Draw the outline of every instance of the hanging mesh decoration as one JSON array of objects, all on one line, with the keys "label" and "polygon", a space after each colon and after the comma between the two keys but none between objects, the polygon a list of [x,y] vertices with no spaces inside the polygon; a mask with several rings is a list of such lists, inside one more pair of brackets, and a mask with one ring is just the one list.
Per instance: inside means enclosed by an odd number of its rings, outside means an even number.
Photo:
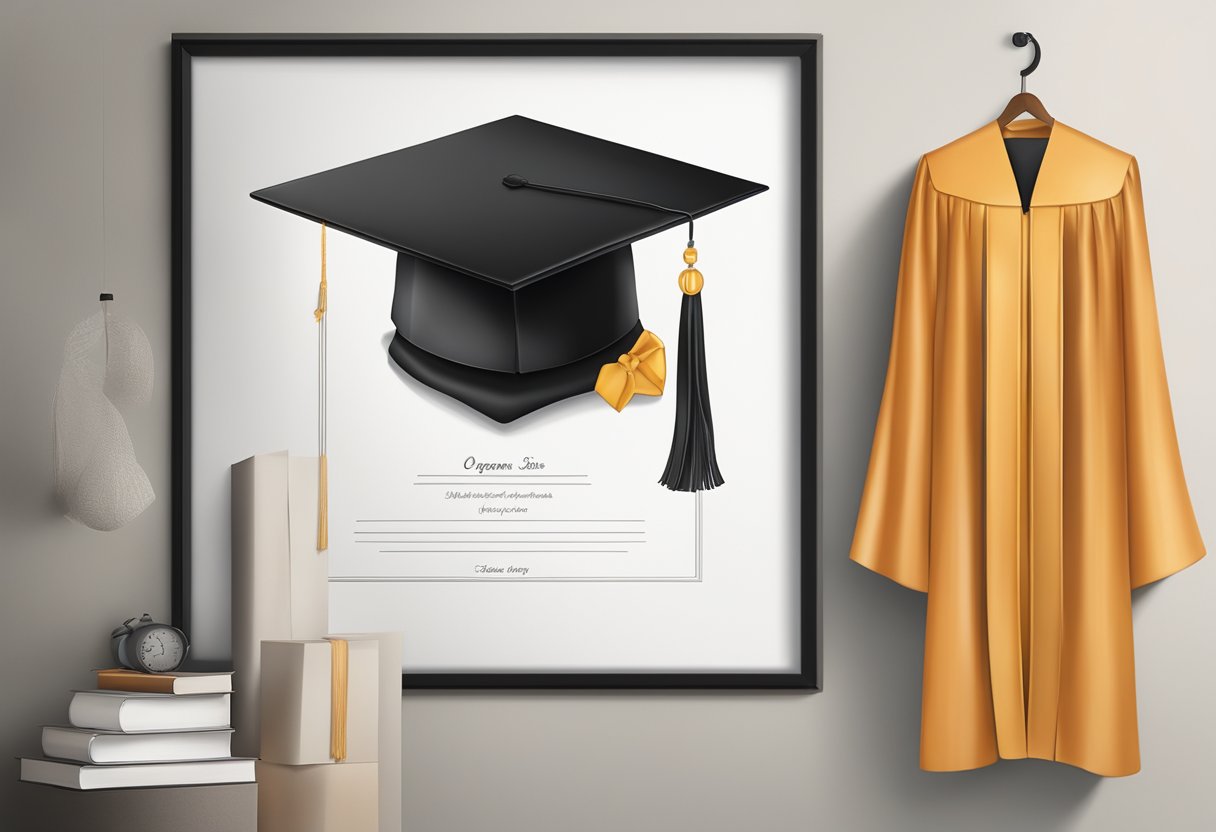
[{"label": "hanging mesh decoration", "polygon": [[111,313],[103,295],[103,310],[83,320],[72,331],[65,344],[64,359],[54,404],[54,440],[57,494],[66,516],[95,530],[110,531],[120,528],[139,516],[156,498],[147,476],[137,461],[129,432],[118,408],[144,405],[150,400],[154,376],[152,352],[147,336],[137,324]]}]

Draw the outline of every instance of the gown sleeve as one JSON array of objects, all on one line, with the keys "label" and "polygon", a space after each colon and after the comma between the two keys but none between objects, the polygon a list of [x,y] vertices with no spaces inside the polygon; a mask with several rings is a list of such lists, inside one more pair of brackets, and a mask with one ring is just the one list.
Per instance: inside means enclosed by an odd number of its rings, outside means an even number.
[{"label": "gown sleeve", "polygon": [[926,160],[922,158],[917,168],[907,214],[899,272],[888,368],[850,558],[908,588],[923,591],[928,590],[930,494],[931,410],[938,260],[937,195],[933,188]]},{"label": "gown sleeve", "polygon": [[1139,173],[1136,161],[1132,158],[1120,201],[1123,214],[1123,228],[1120,257],[1122,266],[1128,501],[1131,585],[1136,588],[1179,571],[1203,557],[1205,552],[1185,481],[1175,429],[1165,371],[1151,271]]}]

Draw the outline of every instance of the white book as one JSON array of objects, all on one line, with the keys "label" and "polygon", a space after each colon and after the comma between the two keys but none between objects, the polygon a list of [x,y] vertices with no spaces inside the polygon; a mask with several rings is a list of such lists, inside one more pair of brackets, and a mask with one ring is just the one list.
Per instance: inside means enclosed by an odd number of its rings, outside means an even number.
[{"label": "white book", "polygon": [[125,732],[158,731],[189,731],[230,727],[230,694],[204,694],[184,695],[99,691],[76,691],[69,707],[69,722],[73,727]]},{"label": "white book", "polygon": [[254,782],[255,778],[254,759],[232,758],[222,760],[126,765],[92,766],[79,763],[31,758],[22,758],[20,780],[79,790]]},{"label": "white book", "polygon": [[150,732],[131,734],[93,729],[58,726],[43,726],[42,749],[46,757],[77,761],[96,765],[171,762],[219,759],[231,756],[232,729],[182,732]]}]

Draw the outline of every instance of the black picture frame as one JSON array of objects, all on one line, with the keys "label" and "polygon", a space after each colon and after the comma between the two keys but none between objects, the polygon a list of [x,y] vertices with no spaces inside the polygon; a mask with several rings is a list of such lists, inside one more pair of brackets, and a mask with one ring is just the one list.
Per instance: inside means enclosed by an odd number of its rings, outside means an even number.
[{"label": "black picture frame", "polygon": [[819,237],[820,53],[818,36],[795,34],[720,35],[552,34],[483,35],[295,34],[174,34],[171,43],[171,219],[172,579],[172,623],[189,633],[194,611],[191,606],[191,341],[191,63],[196,57],[387,57],[400,56],[505,57],[792,57],[799,61],[800,205],[802,215],[800,321],[802,431],[800,449],[802,521],[799,590],[799,670],[781,673],[402,673],[402,689],[659,689],[784,690],[814,692],[822,688],[819,585],[819,455],[820,324]]}]

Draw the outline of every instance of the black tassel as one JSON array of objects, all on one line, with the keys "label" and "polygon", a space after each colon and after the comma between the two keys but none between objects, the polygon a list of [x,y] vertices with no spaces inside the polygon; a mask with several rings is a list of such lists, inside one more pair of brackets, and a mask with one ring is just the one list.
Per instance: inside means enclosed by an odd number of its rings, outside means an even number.
[{"label": "black tassel", "polygon": [[684,293],[681,310],[677,351],[676,400],[676,418],[671,450],[666,468],[659,482],[674,491],[694,492],[711,489],[723,484],[724,480],[717,464],[705,358],[703,313],[700,292],[703,281],[702,274],[691,265],[696,262],[696,250],[690,245],[685,254],[685,262],[690,266],[680,276],[680,285]]}]

